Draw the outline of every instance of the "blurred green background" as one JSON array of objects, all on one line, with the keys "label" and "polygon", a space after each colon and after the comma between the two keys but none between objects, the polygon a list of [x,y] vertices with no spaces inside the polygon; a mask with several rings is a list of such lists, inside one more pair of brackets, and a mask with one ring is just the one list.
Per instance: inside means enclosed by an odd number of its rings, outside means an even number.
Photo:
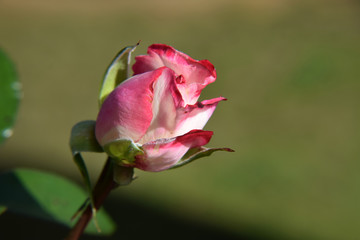
[{"label": "blurred green background", "polygon": [[[153,43],[167,43],[197,59],[209,59],[217,68],[218,80],[203,91],[202,99],[224,96],[230,100],[220,104],[206,127],[216,133],[208,146],[234,148],[236,153],[218,153],[177,170],[154,173],[136,172],[139,177],[131,186],[115,191],[106,208],[120,222],[125,216],[119,217],[119,208],[131,203],[138,218],[132,218],[131,224],[142,228],[152,222],[151,214],[163,214],[160,218],[174,218],[182,221],[209,226],[243,239],[360,239],[360,147],[360,108],[360,3],[354,0],[260,0],[248,1],[214,0],[150,1],[80,0],[76,1],[32,0],[0,0],[0,45],[16,63],[24,94],[13,136],[0,149],[0,169],[19,167],[39,168],[62,174],[80,182],[80,175],[72,161],[68,143],[71,127],[78,121],[96,118],[98,89],[105,69],[118,50],[142,40],[135,54],[145,54],[147,46]],[[101,169],[105,156],[98,154],[86,154],[87,162],[94,180]]]}]

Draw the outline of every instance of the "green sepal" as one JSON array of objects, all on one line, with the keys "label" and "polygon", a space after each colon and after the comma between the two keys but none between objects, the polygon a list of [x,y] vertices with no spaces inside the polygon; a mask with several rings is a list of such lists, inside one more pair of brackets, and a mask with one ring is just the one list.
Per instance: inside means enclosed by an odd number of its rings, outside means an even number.
[{"label": "green sepal", "polygon": [[93,204],[92,193],[92,188],[89,175],[84,161],[81,155],[81,152],[103,152],[102,147],[98,143],[95,137],[95,123],[97,122],[90,120],[80,122],[73,126],[71,133],[70,144],[71,149],[74,161],[79,169],[82,176],[90,198]]},{"label": "green sepal", "polygon": [[113,175],[113,180],[120,186],[125,186],[131,183],[134,179],[134,171],[133,167],[127,167],[121,166],[117,164],[114,164]]},{"label": "green sepal", "polygon": [[95,135],[95,127],[96,121],[90,120],[85,120],[87,121],[82,121],[74,125],[71,131],[70,145],[73,153],[80,152],[104,152],[102,148],[97,141]]},{"label": "green sepal", "polygon": [[203,157],[210,156],[213,152],[220,151],[234,152],[235,151],[229,148],[210,148],[200,147],[198,148],[193,148],[188,151],[179,162],[170,168],[168,169],[172,169],[180,167],[185,165],[193,161]]},{"label": "green sepal", "polygon": [[114,161],[118,164],[124,166],[133,166],[135,161],[136,156],[140,155],[144,155],[144,151],[139,147],[131,140],[125,139],[119,139],[121,140],[116,140],[105,145],[104,148],[105,151],[111,158]]},{"label": "green sepal", "polygon": [[73,220],[79,216],[79,214],[83,212],[86,208],[90,202],[90,198],[88,197],[78,209],[75,213],[71,218],[71,220]]},{"label": "green sepal", "polygon": [[79,209],[72,218],[72,219],[76,217],[82,210],[84,210],[90,200],[91,207],[92,211],[94,224],[98,232],[101,232],[98,223],[96,216],[97,211],[95,207],[93,194],[92,193],[92,187],[89,174],[86,167],[85,163],[80,153],[78,152],[74,153],[73,151],[73,159],[81,173],[84,183],[86,187],[87,193],[89,197],[85,201]]},{"label": "green sepal", "polygon": [[[96,209],[94,206],[94,201],[92,191],[92,187],[89,174],[85,163],[82,157],[81,152],[103,152],[102,147],[98,143],[95,136],[95,123],[97,122],[90,120],[80,122],[73,126],[71,133],[70,143],[73,159],[77,166],[82,176],[90,201],[92,208],[94,224],[98,231],[100,231],[97,221],[96,216]],[[80,208],[74,216],[74,217],[81,211],[85,208],[87,200],[85,202]]]},{"label": "green sepal", "polygon": [[131,54],[139,44],[138,42],[135,46],[129,46],[124,48],[117,54],[108,67],[103,79],[100,90],[99,97],[99,105],[100,107],[110,93],[123,81],[130,77],[130,66]]}]

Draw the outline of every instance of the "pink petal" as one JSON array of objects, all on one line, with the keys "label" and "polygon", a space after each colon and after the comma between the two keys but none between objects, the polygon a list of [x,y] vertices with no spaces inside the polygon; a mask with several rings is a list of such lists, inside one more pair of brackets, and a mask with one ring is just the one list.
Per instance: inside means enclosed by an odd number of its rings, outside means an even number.
[{"label": "pink petal", "polygon": [[136,56],[136,61],[133,67],[134,74],[140,74],[144,72],[151,71],[160,67],[165,66],[171,68],[177,74],[177,82],[178,88],[184,100],[184,106],[188,104],[195,104],[203,88],[210,83],[214,82],[216,78],[216,72],[214,66],[207,60],[198,61],[193,59],[187,55],[169,46],[162,44],[153,44],[148,49],[148,55]]},{"label": "pink petal", "polygon": [[170,68],[162,67],[165,68],[163,74],[154,82],[153,87],[153,92],[154,94],[152,104],[152,115],[153,117],[150,125],[145,134],[139,141],[140,144],[145,143],[153,141],[157,139],[173,137],[171,134],[176,125],[177,109],[182,105],[182,99],[180,94],[176,86],[174,73]]},{"label": "pink petal", "polygon": [[157,171],[161,171],[169,168],[178,162],[189,149],[202,146],[209,142],[214,132],[208,131],[196,130],[192,130],[184,135],[169,139],[161,139],[151,142],[144,144],[142,147],[145,152],[145,155],[138,157],[136,161],[136,167],[143,170],[156,172]]},{"label": "pink petal", "polygon": [[103,146],[108,143],[117,139],[131,139],[136,142],[143,136],[150,125],[153,116],[152,112],[153,90],[153,83],[164,74],[169,74],[165,67],[160,69],[142,74],[137,75],[127,80],[121,84],[112,92],[110,94],[104,102],[98,115],[95,132],[98,142]]},{"label": "pink petal", "polygon": [[189,131],[193,129],[203,129],[209,119],[213,113],[216,107],[219,102],[228,99],[221,97],[209,100],[205,100],[194,105],[189,105],[184,108],[177,109],[176,127],[173,132],[174,135],[177,136],[184,134]]}]

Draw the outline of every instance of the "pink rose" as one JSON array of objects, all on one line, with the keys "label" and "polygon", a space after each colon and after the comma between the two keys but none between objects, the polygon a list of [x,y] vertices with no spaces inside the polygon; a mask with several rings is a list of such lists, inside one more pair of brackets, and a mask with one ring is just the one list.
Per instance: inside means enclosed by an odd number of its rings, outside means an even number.
[{"label": "pink rose", "polygon": [[214,111],[219,102],[226,99],[222,97],[198,102],[197,101],[203,88],[210,83],[214,82],[216,78],[216,72],[213,65],[207,60],[197,61],[167,45],[155,44],[148,47],[148,54],[135,57],[136,62],[133,66],[134,76],[123,82],[111,92],[104,102],[97,117],[95,133],[99,144],[118,159],[122,165],[132,166],[147,171],[161,171],[172,167],[178,163],[189,150],[200,151],[201,147],[209,142],[214,132],[202,130]]}]

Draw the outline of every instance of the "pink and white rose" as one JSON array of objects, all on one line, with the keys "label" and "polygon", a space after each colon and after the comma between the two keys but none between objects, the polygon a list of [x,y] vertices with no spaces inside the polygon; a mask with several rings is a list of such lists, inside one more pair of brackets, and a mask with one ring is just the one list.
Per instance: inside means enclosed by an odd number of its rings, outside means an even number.
[{"label": "pink and white rose", "polygon": [[216,72],[214,66],[207,60],[195,60],[183,53],[169,46],[161,44],[154,44],[149,47],[147,54],[135,57],[136,62],[133,66],[134,76],[124,81],[112,91],[103,103],[97,118],[95,131],[98,142],[102,147],[120,140],[126,140],[138,147],[139,152],[135,151],[134,159],[123,159],[123,165],[129,165],[147,171],[161,171],[174,166],[189,150],[206,145],[211,139],[213,132],[202,130],[214,111],[218,103],[226,99],[222,97],[198,102],[201,91],[209,84],[216,80]]}]

